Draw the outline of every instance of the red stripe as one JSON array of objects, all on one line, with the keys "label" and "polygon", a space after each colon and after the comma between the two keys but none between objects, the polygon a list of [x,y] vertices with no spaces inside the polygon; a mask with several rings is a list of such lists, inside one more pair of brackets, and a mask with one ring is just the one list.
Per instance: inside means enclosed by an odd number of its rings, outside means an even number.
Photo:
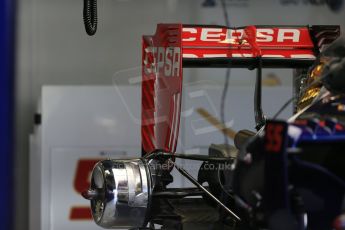
[{"label": "red stripe", "polygon": [[91,209],[88,207],[72,207],[70,214],[70,220],[92,220],[92,218]]}]

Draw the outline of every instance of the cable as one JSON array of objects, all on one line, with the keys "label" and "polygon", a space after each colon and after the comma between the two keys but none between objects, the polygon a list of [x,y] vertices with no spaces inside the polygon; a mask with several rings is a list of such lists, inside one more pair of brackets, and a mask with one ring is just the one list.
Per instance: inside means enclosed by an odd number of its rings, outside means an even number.
[{"label": "cable", "polygon": [[97,30],[97,0],[84,0],[83,17],[84,24],[85,28],[87,34],[91,36],[95,34]]},{"label": "cable", "polygon": [[[225,77],[225,81],[224,86],[222,92],[220,110],[221,121],[225,126],[225,106],[226,98],[228,90],[231,72],[230,68],[227,68]],[[220,0],[223,12],[225,23],[228,28],[230,27],[230,24],[228,12],[227,12],[225,0]],[[228,138],[224,133],[224,140],[226,145],[228,145]]]},{"label": "cable", "polygon": [[[226,98],[228,90],[230,78],[230,68],[227,68],[225,77],[225,81],[222,93],[221,102],[220,113],[222,125],[223,123],[225,128],[226,127],[225,114],[225,106]],[[226,134],[224,134],[224,140],[226,145],[228,145],[228,138]]]},{"label": "cable", "polygon": [[291,98],[286,102],[283,104],[283,105],[276,113],[273,117],[272,119],[277,119],[277,118],[287,107],[295,98],[293,97]]},{"label": "cable", "polygon": [[254,114],[256,126],[256,130],[260,130],[260,128],[264,126],[266,122],[266,118],[262,110],[262,60],[261,53],[258,57],[259,64],[257,68],[256,82],[255,86],[254,99]]},{"label": "cable", "polygon": [[[224,85],[222,93],[221,101],[220,110],[221,121],[224,125],[226,128],[225,113],[225,106],[226,98],[229,86],[229,84],[231,73],[231,68],[227,68],[226,72]],[[227,28],[231,28],[229,16],[226,6],[225,0],[220,0],[223,12],[223,14],[225,22]],[[223,192],[221,196],[221,200],[226,202],[226,196],[233,199],[233,197],[221,183],[220,182],[220,186]],[[224,131],[224,138],[225,144],[227,147],[228,143],[228,138]],[[220,171],[218,171],[218,175],[220,178]],[[224,213],[222,213],[221,216],[224,216]]]},{"label": "cable", "polygon": [[221,4],[222,8],[225,21],[227,27],[230,27],[230,22],[228,12],[227,12],[225,0],[220,0],[221,2]]}]

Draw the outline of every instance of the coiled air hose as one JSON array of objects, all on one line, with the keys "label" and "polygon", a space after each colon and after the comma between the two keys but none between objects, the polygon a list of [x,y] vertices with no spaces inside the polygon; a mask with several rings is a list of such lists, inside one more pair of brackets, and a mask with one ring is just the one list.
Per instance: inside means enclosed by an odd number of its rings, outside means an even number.
[{"label": "coiled air hose", "polygon": [[87,34],[91,36],[95,34],[97,30],[97,0],[84,0],[83,17],[84,24]]}]

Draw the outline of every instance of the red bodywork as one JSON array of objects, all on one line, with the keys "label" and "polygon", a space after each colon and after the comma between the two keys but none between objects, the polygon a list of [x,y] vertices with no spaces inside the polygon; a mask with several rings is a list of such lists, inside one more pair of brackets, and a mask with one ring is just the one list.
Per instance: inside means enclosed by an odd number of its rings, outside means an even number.
[{"label": "red bodywork", "polygon": [[143,36],[142,51],[142,141],[143,155],[156,150],[160,150],[175,153],[179,131],[183,74],[182,67],[245,67],[251,69],[257,67],[257,59],[261,58],[264,67],[291,68],[305,68],[311,65],[316,58],[322,45],[327,44],[335,40],[340,34],[339,26],[253,26],[234,28],[229,28],[222,26],[191,25],[173,24],[159,24],[154,36]]}]

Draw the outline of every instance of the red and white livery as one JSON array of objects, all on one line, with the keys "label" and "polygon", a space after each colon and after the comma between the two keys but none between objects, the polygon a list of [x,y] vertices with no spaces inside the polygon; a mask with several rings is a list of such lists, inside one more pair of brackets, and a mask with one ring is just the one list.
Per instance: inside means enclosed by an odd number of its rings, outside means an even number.
[{"label": "red and white livery", "polygon": [[142,138],[143,155],[156,150],[162,150],[173,153],[175,152],[178,138],[180,118],[183,68],[190,67],[232,67],[253,69],[259,66],[263,67],[284,68],[306,68],[313,63],[323,45],[328,44],[336,39],[340,33],[340,26],[252,26],[233,28],[221,26],[199,25],[165,24],[158,24],[155,36],[143,36],[142,49]]}]

